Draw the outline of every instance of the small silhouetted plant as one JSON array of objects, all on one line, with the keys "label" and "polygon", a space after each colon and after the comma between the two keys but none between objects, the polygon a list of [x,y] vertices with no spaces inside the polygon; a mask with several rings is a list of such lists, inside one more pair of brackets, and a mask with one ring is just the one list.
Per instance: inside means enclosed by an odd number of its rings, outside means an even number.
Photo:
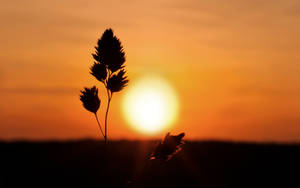
[{"label": "small silhouetted plant", "polygon": [[91,55],[94,57],[94,64],[90,68],[90,74],[92,75],[105,86],[107,94],[108,101],[105,116],[105,122],[104,133],[98,119],[97,112],[100,106],[101,101],[98,96],[98,90],[96,86],[94,86],[91,88],[85,88],[81,92],[80,99],[87,110],[95,114],[98,125],[106,143],[107,143],[107,121],[110,104],[113,94],[113,93],[121,91],[127,84],[129,80],[127,78],[124,64],[126,60],[125,57],[125,53],[120,41],[114,34],[112,29],[107,29],[99,40],[95,49],[95,53]]},{"label": "small silhouetted plant", "polygon": [[183,149],[182,148],[182,147],[184,143],[183,140],[182,140],[185,135],[185,133],[181,133],[177,135],[170,135],[170,133],[167,133],[167,134],[164,139],[164,140],[159,143],[150,157],[151,160],[156,159],[167,161],[169,160],[176,154]]}]

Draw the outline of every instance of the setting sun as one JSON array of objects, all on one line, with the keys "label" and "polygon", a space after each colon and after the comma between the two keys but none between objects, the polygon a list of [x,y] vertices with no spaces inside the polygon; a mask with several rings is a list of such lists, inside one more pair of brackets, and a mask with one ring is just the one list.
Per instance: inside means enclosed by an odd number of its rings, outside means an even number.
[{"label": "setting sun", "polygon": [[152,134],[164,130],[170,126],[176,119],[178,111],[178,100],[176,94],[174,90],[168,82],[161,78],[153,76],[148,76],[139,80],[135,83],[132,83],[128,91],[123,100],[123,109],[124,115],[129,124],[136,130],[143,133],[148,134]]}]

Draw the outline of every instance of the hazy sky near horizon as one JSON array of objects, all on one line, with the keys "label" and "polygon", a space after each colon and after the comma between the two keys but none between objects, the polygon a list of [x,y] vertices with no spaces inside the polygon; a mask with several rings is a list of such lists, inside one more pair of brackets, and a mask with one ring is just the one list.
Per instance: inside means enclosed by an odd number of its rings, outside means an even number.
[{"label": "hazy sky near horizon", "polygon": [[[129,79],[133,83],[145,74],[154,73],[164,77],[177,91],[180,101],[180,109],[178,120],[170,130],[175,133],[185,131],[188,139],[224,139],[254,141],[300,141],[300,0],[274,0],[270,1],[248,0],[243,1],[233,0],[224,1],[218,0],[159,0],[155,1],[137,0],[122,1],[118,0],[103,1],[93,0],[44,0],[13,0],[7,1],[1,0],[0,11],[0,98],[0,139],[69,139],[93,137],[100,138],[97,126],[93,116],[83,108],[79,100],[79,91],[82,87],[96,85],[102,88],[89,73],[89,68],[93,62],[92,56],[97,40],[106,28],[112,27],[124,46],[127,58],[126,62]],[[121,101],[126,89],[114,96],[109,121],[109,137],[117,139],[132,139],[149,138],[135,131],[128,126],[121,112]],[[99,94],[105,104],[105,91],[101,89]],[[100,111],[103,117],[103,105]],[[164,132],[155,136],[160,137]]]}]

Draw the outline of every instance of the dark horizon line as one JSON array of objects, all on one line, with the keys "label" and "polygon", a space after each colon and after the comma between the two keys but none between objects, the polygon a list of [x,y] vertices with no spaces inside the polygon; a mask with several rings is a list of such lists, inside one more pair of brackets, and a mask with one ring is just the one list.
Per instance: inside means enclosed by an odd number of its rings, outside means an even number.
[{"label": "dark horizon line", "polygon": [[[211,139],[184,139],[184,142],[195,143],[218,143],[239,144],[250,144],[269,145],[299,145],[300,147],[300,141],[265,141],[245,140],[223,139],[219,139],[213,138]],[[67,139],[27,139],[23,138],[9,139],[1,139],[0,137],[0,144],[3,143],[70,143],[91,142],[101,142],[105,143],[103,139],[89,138]],[[162,140],[164,138],[158,139],[128,139],[123,138],[119,139],[110,139],[109,142],[158,142]]]}]

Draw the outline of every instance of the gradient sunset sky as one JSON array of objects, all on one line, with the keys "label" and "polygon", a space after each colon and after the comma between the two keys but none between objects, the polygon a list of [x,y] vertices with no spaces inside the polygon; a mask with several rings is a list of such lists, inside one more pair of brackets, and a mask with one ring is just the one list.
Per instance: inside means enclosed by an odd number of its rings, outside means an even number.
[{"label": "gradient sunset sky", "polygon": [[[112,28],[123,44],[127,59],[126,63],[130,84],[147,73],[155,73],[167,80],[177,92],[180,102],[180,109],[177,121],[169,130],[175,133],[185,131],[188,139],[224,139],[248,141],[300,141],[300,0],[275,0],[271,1],[249,0],[242,1],[236,0],[161,0],[155,1],[137,0],[119,1],[77,0],[25,0],[1,0],[0,13],[0,98],[0,139],[56,139],[101,138],[93,115],[84,109],[79,99],[79,91],[85,86],[97,85],[100,89],[99,95],[103,102],[100,112],[102,121],[106,97],[104,88],[89,73],[89,68],[93,62],[92,56],[97,40],[106,28]],[[161,137],[165,132],[152,136],[146,136],[137,132],[127,124],[121,110],[122,97],[126,93],[126,89],[114,96],[109,117],[109,137],[116,139],[149,139]]]}]

